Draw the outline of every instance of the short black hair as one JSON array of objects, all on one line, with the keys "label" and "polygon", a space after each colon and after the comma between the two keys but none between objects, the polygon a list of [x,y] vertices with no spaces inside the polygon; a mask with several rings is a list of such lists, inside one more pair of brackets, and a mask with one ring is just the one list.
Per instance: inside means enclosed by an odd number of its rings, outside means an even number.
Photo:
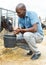
[{"label": "short black hair", "polygon": [[16,10],[17,8],[21,8],[26,9],[26,8],[25,4],[21,3],[20,3],[16,6]]}]

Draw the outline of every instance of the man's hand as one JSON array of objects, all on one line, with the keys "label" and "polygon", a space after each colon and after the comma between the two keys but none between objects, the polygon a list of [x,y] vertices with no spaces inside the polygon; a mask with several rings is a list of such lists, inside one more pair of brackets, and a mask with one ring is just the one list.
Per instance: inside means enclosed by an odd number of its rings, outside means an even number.
[{"label": "man's hand", "polygon": [[20,32],[20,28],[18,28],[12,32],[14,32],[14,34],[18,34]]}]

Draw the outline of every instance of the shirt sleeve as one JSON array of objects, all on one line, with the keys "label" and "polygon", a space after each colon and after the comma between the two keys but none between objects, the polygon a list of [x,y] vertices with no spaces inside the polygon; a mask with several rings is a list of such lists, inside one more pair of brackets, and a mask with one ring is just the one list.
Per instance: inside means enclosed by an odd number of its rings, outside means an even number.
[{"label": "shirt sleeve", "polygon": [[34,12],[33,12],[30,17],[31,19],[31,23],[32,25],[36,23],[38,24],[39,23],[39,19],[36,13]]}]

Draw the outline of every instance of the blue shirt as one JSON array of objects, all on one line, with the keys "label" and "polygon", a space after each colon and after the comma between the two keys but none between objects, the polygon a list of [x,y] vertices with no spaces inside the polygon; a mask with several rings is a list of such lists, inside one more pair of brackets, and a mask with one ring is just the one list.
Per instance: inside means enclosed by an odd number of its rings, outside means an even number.
[{"label": "blue shirt", "polygon": [[41,34],[42,35],[43,35],[43,31],[42,28],[41,23],[36,13],[31,11],[27,11],[25,16],[26,17],[22,18],[19,17],[18,21],[19,27],[23,28],[27,28],[26,29],[31,27],[36,23],[38,27],[37,32]]}]

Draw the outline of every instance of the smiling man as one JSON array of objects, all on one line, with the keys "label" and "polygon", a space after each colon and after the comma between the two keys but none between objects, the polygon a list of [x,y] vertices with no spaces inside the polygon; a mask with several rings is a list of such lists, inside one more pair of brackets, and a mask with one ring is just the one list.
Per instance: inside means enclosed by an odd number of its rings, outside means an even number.
[{"label": "smiling man", "polygon": [[[43,31],[41,26],[41,23],[37,15],[35,12],[29,11],[26,10],[26,6],[23,3],[21,3],[16,6],[16,12],[18,16],[20,18],[18,19],[18,23],[19,23],[19,28],[14,31],[14,34],[22,33],[23,34],[23,36],[26,42],[26,41],[30,49],[29,53],[27,53],[27,55],[32,55],[31,59],[35,60],[35,59],[38,59],[40,56],[41,54],[36,45],[37,43],[40,43],[43,39],[44,35],[43,35]],[[32,54],[33,54],[33,55]]]}]

